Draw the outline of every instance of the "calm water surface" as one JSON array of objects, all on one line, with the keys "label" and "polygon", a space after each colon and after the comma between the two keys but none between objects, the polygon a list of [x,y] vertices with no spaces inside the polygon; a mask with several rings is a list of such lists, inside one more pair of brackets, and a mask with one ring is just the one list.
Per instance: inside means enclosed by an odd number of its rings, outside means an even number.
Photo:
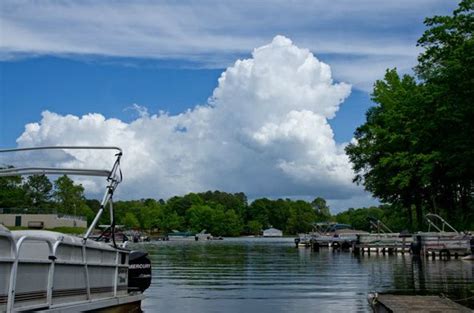
[{"label": "calm water surface", "polygon": [[[333,252],[327,249],[316,252],[303,248],[294,248],[293,238],[273,239],[251,238],[240,238],[209,242],[175,241],[150,243],[139,246],[149,252],[152,260],[153,278],[151,287],[146,292],[147,299],[142,303],[142,309],[146,312],[246,312],[271,313],[286,312],[368,312],[367,293],[372,291],[411,294],[438,294],[443,293],[456,300],[474,296],[474,285],[473,280],[474,262],[457,260],[446,261],[438,260],[413,261],[411,256],[364,256],[356,257],[346,252]],[[460,301],[474,309],[474,300]]]}]

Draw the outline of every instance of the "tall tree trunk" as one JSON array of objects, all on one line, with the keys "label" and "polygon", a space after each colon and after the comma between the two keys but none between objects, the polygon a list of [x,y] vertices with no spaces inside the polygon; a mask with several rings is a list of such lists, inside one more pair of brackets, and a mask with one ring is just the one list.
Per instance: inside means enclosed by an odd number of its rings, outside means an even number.
[{"label": "tall tree trunk", "polygon": [[419,191],[418,189],[416,194],[414,198],[415,202],[415,206],[417,222],[419,230],[422,230],[423,228],[423,216],[422,203]]},{"label": "tall tree trunk", "polygon": [[409,200],[405,199],[404,199],[402,203],[403,207],[407,209],[406,210],[409,226],[409,230],[412,231],[413,229],[413,212],[412,207]]}]

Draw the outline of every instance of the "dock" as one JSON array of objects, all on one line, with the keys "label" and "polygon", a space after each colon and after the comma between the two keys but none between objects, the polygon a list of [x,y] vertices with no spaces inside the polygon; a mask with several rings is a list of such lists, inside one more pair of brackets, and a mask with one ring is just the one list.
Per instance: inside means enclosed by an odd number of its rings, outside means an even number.
[{"label": "dock", "polygon": [[[411,254],[416,257],[429,257],[433,259],[456,259],[474,255],[474,237],[471,232],[459,232],[438,215],[429,213],[425,216],[430,226],[427,232],[418,232],[413,234],[401,232],[401,233],[394,232],[387,226],[379,220],[370,218],[371,228],[377,232],[372,233],[350,230],[349,233],[329,233],[320,230],[312,233],[300,235],[295,241],[296,247],[304,246],[318,252],[321,247],[330,247],[334,250],[342,250],[347,251],[351,250],[353,254],[357,255],[386,254],[390,255],[397,254]],[[432,226],[435,231],[430,231]]]},{"label": "dock", "polygon": [[386,312],[401,313],[417,312],[422,313],[471,313],[474,311],[451,300],[445,297],[437,296],[402,295],[380,294],[375,293],[368,295],[368,301],[375,313],[384,313]]}]

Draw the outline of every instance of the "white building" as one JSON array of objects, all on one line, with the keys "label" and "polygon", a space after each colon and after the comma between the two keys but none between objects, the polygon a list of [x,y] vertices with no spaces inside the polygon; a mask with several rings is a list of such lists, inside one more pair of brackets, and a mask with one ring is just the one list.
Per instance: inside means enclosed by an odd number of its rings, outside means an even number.
[{"label": "white building", "polygon": [[274,228],[270,228],[263,231],[263,236],[266,237],[282,237],[283,235],[282,231]]},{"label": "white building", "polygon": [[7,227],[11,227],[18,226],[27,228],[44,229],[49,229],[59,227],[76,227],[87,228],[87,222],[85,218],[80,216],[74,216],[51,214],[0,214],[0,223]]}]

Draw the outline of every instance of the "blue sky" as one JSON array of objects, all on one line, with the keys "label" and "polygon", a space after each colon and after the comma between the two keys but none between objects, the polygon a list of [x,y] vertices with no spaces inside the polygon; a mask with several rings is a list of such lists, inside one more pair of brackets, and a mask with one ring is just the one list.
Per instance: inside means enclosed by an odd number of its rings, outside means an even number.
[{"label": "blue sky", "polygon": [[[342,148],[351,140],[355,128],[364,121],[367,108],[371,105],[369,93],[375,80],[382,78],[386,69],[396,67],[400,73],[411,73],[421,48],[415,46],[424,29],[423,20],[426,16],[451,14],[458,1],[432,0],[378,1],[374,0],[302,1],[218,1],[214,0],[158,1],[17,1],[5,0],[0,6],[0,146],[55,144],[123,144],[132,151],[127,167],[147,161],[124,188],[127,197],[167,196],[186,192],[213,189],[250,192],[254,196],[311,198],[316,195],[325,196],[335,210],[376,203],[368,194],[351,183],[352,171]],[[88,162],[79,156],[73,156],[81,167]],[[94,186],[92,182],[82,181],[87,186]],[[185,130],[176,135],[175,129]]]},{"label": "blue sky", "polygon": [[[47,110],[62,114],[83,115],[92,112],[98,112],[108,117],[114,117],[126,121],[131,121],[137,117],[137,112],[130,107],[135,104],[147,107],[150,113],[157,113],[162,110],[174,115],[200,104],[205,104],[212,91],[217,85],[217,80],[224,69],[185,69],[178,64],[148,61],[147,65],[125,66],[124,61],[112,63],[91,60],[87,61],[50,56],[44,56],[0,63],[1,80],[0,111],[1,120],[0,145],[4,147],[16,146],[15,141],[24,130],[25,124],[37,121],[40,117],[42,111]],[[330,120],[337,142],[345,142],[351,139],[354,129],[364,121],[364,113],[371,103],[367,92],[355,89],[344,103],[334,119]]]}]

